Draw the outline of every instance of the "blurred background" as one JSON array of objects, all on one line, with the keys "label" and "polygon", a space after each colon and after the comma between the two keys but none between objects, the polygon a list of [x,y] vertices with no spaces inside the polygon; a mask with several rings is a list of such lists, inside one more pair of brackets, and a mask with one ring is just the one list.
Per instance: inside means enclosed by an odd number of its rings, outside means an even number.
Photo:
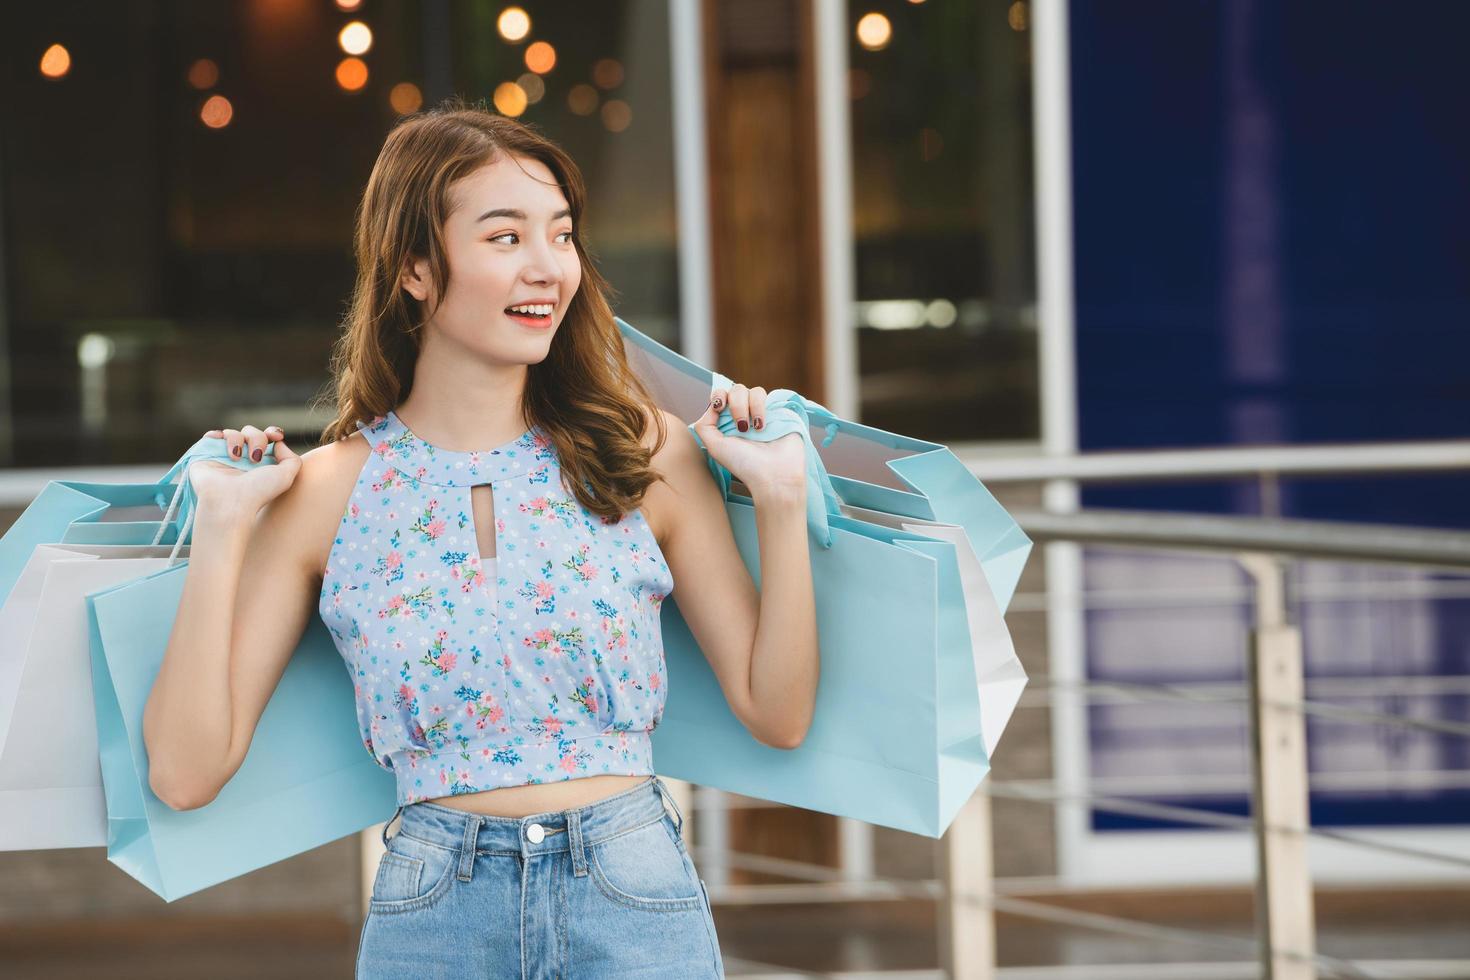
[{"label": "blurred background", "polygon": [[[0,45],[0,526],[8,526],[48,479],[154,480],[208,427],[276,423],[300,450],[315,444],[328,416],[311,410],[352,284],[352,215],[379,147],[396,119],[456,93],[537,125],[579,161],[591,193],[583,233],[626,321],[728,376],[799,390],[851,419],[951,445],[1039,543],[1006,618],[1032,680],[981,793],[941,841],[685,785],[692,838],[731,976],[1106,978],[1371,976],[1470,977],[1470,198],[1470,129],[1464,125],[1470,4],[1239,0],[356,0],[55,1],[7,7]],[[355,836],[168,904],[88,849],[0,853],[0,972],[7,976],[350,976],[364,906],[363,844]],[[1262,814],[1299,812],[1310,832],[1284,833]],[[1262,731],[1304,738],[1303,752],[1277,751]],[[1250,669],[1270,658],[1297,690]],[[1259,706],[1286,703],[1285,721],[1263,723]]]}]

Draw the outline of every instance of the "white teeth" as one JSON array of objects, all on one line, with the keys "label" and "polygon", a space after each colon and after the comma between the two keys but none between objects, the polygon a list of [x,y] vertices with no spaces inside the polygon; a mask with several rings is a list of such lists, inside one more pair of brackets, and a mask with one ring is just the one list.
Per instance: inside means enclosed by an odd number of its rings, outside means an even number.
[{"label": "white teeth", "polygon": [[531,305],[515,306],[508,308],[514,312],[522,312],[534,315],[550,315],[553,309],[552,305],[547,304],[543,305]]}]

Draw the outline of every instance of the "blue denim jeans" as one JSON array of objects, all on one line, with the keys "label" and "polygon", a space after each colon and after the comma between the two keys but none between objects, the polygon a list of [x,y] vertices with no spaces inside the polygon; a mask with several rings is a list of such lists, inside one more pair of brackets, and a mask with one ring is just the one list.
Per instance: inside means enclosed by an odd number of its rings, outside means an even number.
[{"label": "blue denim jeans", "polygon": [[[360,939],[356,978],[454,977],[566,980],[724,978],[723,964],[707,892],[682,839],[682,815],[660,780],[652,775],[641,785],[583,807],[516,818],[477,815],[425,801],[403,807],[400,828],[390,837],[384,825],[386,852],[380,861]],[[675,811],[671,816],[662,803],[667,798]]]}]

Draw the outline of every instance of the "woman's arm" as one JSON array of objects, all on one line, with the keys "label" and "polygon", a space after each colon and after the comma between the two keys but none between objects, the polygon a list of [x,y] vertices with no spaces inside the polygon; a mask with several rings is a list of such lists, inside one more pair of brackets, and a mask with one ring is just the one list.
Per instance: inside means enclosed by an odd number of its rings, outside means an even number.
[{"label": "woman's arm", "polygon": [[[719,490],[699,446],[685,423],[665,411],[669,436],[652,463],[664,479],[649,487],[647,513],[673,576],[679,610],[712,667],[733,713],[757,740],[774,747],[793,748],[800,744],[811,724],[819,675],[817,628],[808,543],[804,446],[794,433],[766,443],[722,436],[714,428],[717,412],[711,407],[696,424],[710,453],[748,487],[754,500],[762,585],[758,591],[740,555]],[[737,420],[764,412],[764,391],[737,386],[731,393],[731,411]]]},{"label": "woman's arm", "polygon": [[811,723],[819,673],[819,663],[815,608],[809,551],[805,483],[796,488],[752,487],[762,579],[759,619],[752,651],[751,696],[776,727],[772,744],[782,748],[794,748],[801,743]]},{"label": "woman's arm", "polygon": [[[162,664],[145,706],[144,729],[151,790],[174,810],[194,809],[210,803],[243,763],[257,724],[289,662],[319,599],[320,571],[316,561],[325,536],[336,532],[331,509],[345,505],[347,468],[330,458],[343,455],[341,447],[327,445],[297,458],[277,442],[277,458],[296,459],[245,472],[196,463],[190,470],[199,501],[181,599]],[[250,489],[246,480],[258,480],[263,485]]]}]

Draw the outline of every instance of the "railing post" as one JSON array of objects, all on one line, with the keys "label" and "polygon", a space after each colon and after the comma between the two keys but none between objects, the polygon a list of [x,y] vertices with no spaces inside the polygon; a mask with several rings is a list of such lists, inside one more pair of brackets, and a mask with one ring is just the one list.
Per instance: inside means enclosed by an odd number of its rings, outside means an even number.
[{"label": "railing post", "polygon": [[[1308,858],[1309,801],[1304,712],[1279,705],[1300,704],[1304,694],[1301,631],[1286,622],[1285,563],[1275,555],[1249,553],[1238,556],[1242,565],[1254,576],[1257,587],[1256,622],[1248,654],[1248,680],[1251,696],[1253,801],[1252,812],[1257,849],[1256,917],[1263,977],[1267,980],[1316,980],[1313,883]],[[1305,956],[1285,956],[1287,951]]]},{"label": "railing post", "polygon": [[943,887],[937,914],[939,964],[943,973],[952,980],[993,980],[996,976],[996,946],[993,909],[989,898],[994,888],[992,821],[990,796],[983,784],[967,802],[938,843],[938,862]]}]

